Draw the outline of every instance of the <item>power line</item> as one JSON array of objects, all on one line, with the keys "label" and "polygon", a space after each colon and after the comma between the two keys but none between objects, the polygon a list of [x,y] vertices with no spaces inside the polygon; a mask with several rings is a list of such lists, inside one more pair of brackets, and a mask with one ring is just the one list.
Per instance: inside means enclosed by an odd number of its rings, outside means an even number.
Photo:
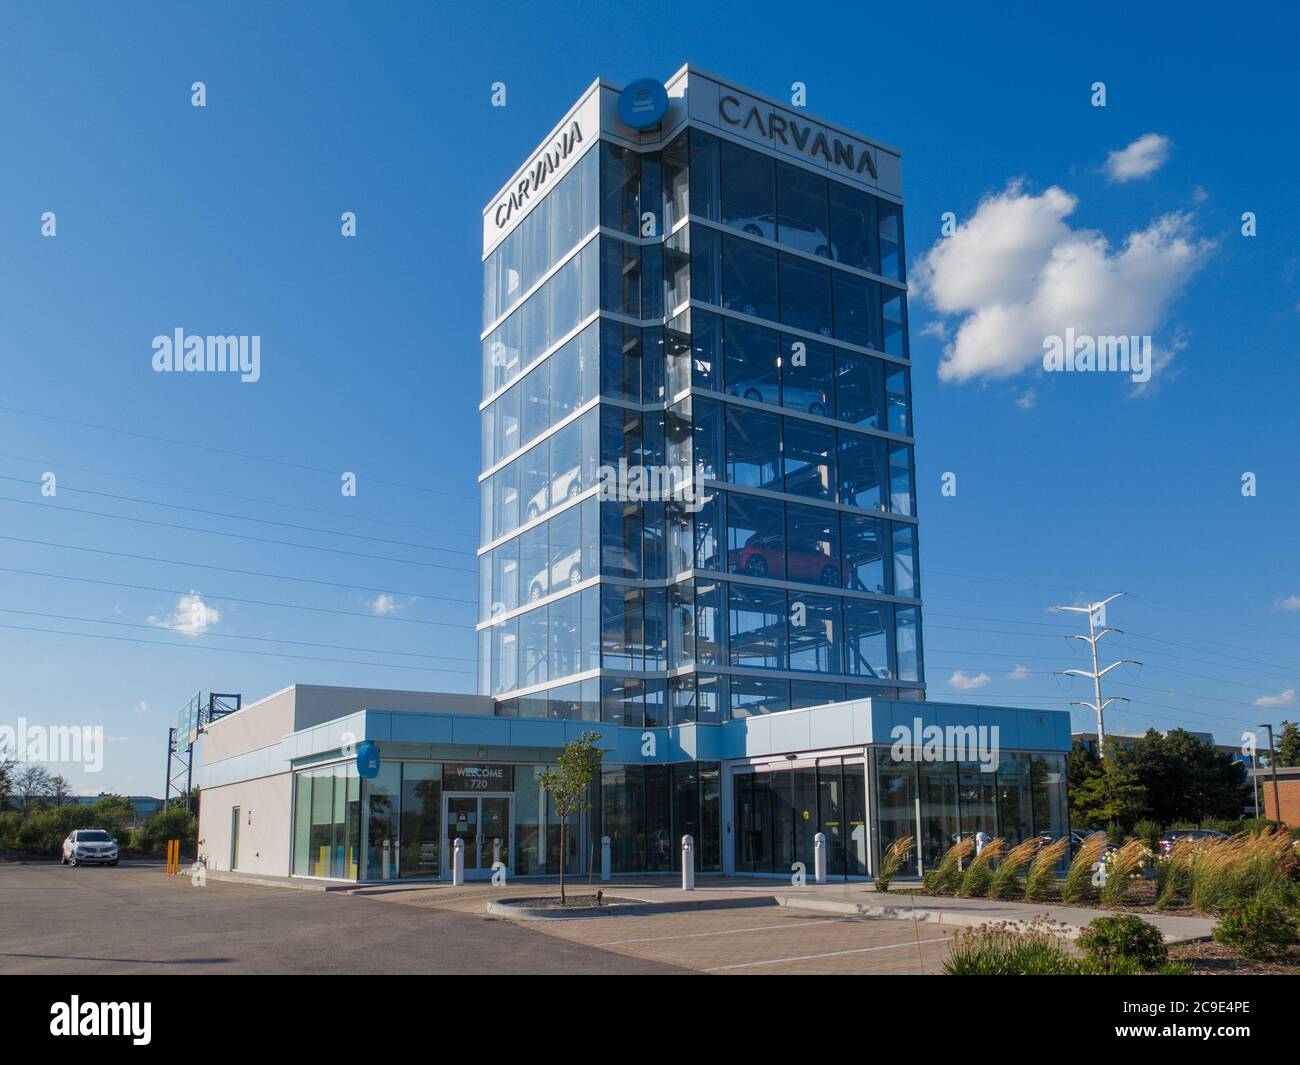
[{"label": "power line", "polygon": [[[427,544],[369,536],[365,534],[354,533],[218,511],[75,487],[58,484],[58,490],[187,512],[233,520],[250,522],[328,535],[345,537],[396,546],[458,554],[477,557],[473,550],[445,548]],[[0,474],[0,479],[17,483],[39,486],[42,482]]]},{"label": "power line", "polygon": [[[249,599],[208,591],[209,596],[215,600],[258,606],[323,613],[380,621],[464,629],[465,623],[405,618],[385,615],[298,604]],[[0,567],[0,572],[5,572],[89,584],[166,594],[185,595],[194,594],[195,589],[179,589],[140,585],[94,578],[82,577],[9,567]],[[433,595],[426,595],[428,599],[472,605],[474,601]]]},{"label": "power line", "polygon": [[[424,593],[369,586],[361,586],[318,579],[261,572],[188,561],[139,555],[74,545],[62,544],[46,541],[0,535],[0,540],[135,560],[204,569],[247,576],[281,580],[359,591],[398,595],[423,599],[448,599]],[[472,604],[475,600],[447,600]]]},{"label": "power line", "polygon": [[[21,415],[49,420],[105,432],[109,432],[141,439],[218,454],[225,458],[235,458],[271,464],[298,470],[325,474],[336,478],[340,476],[341,470],[313,466],[309,464],[233,451],[228,448],[202,444],[195,441],[171,438],[44,413],[0,404],[0,410]],[[358,480],[382,486],[470,500],[476,500],[476,496],[381,479],[357,474]]]},{"label": "power line", "polygon": [[[184,634],[193,637],[232,639],[299,646],[321,649],[341,650],[350,652],[389,655],[458,662],[473,662],[477,660],[461,656],[435,655],[386,649],[309,642],[271,637],[264,637],[231,633],[202,631]],[[145,624],[105,619],[91,618],[0,607],[0,613],[37,617],[52,620],[58,620],[141,629],[152,631],[163,629],[167,631],[179,631],[169,626]]]},{"label": "power line", "polygon": [[0,623],[0,629],[4,629],[121,642],[128,642],[152,646],[199,651],[323,662],[331,664],[363,666],[379,669],[398,669],[440,673],[474,675],[475,671],[446,669],[422,666],[365,662],[327,657],[320,657],[258,651],[243,649],[205,646],[93,633],[82,633]]},{"label": "power line", "polygon": [[328,509],[264,498],[217,491],[210,488],[201,488],[190,485],[144,478],[111,471],[100,470],[55,460],[39,459],[0,451],[0,457],[36,464],[48,469],[68,470],[159,487],[228,499],[320,514],[336,518],[411,529],[416,531],[476,539],[476,534],[443,529],[350,513],[344,513]]},{"label": "power line", "polygon": [[58,504],[0,496],[0,501],[58,511],[74,513],[171,529],[243,540],[256,543],[316,551],[361,558],[369,560],[391,562],[475,574],[477,570],[467,567],[460,567],[447,564],[374,555],[342,549],[260,537],[211,529],[164,522],[131,516],[102,512]]}]

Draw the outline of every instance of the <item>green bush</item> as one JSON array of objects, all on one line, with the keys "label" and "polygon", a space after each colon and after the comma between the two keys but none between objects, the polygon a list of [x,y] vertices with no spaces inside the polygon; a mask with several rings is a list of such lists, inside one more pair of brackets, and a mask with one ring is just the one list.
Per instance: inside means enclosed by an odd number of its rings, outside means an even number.
[{"label": "green bush", "polygon": [[1107,965],[1119,959],[1129,959],[1143,969],[1155,969],[1167,961],[1167,950],[1161,934],[1155,926],[1130,913],[1096,918],[1077,936],[1076,943],[1090,961]]},{"label": "green bush", "polygon": [[1125,976],[1144,975],[1145,971],[1141,965],[1134,959],[1124,956],[1120,956],[1107,961],[1101,961],[1090,958],[1079,959],[1073,962],[1073,975],[1118,975]]},{"label": "green bush", "polygon": [[1061,900],[1066,903],[1095,901],[1098,896],[1098,888],[1093,882],[1093,866],[1103,859],[1107,843],[1107,834],[1098,832],[1089,836],[1079,848],[1069,866],[1061,891]]},{"label": "green bush", "polygon": [[179,839],[185,852],[193,851],[196,840],[196,819],[181,805],[177,804],[159,811],[147,819],[131,836],[131,846],[135,850],[147,853],[163,853],[168,840]]},{"label": "green bush", "polygon": [[1169,961],[1161,965],[1157,971],[1157,975],[1181,976],[1192,975],[1193,971],[1192,967],[1189,963],[1183,962]]},{"label": "green bush", "polygon": [[944,972],[949,975],[1072,975],[1078,972],[1078,964],[1068,953],[1063,927],[1050,926],[1040,918],[1023,928],[999,924],[987,924],[960,932],[944,966]]},{"label": "green bush", "polygon": [[968,838],[957,842],[946,851],[937,869],[923,875],[923,883],[927,893],[934,895],[952,895],[957,891],[963,878],[962,863],[972,855],[974,848],[974,839]]},{"label": "green bush", "polygon": [[1220,921],[1213,934],[1215,940],[1253,959],[1265,960],[1283,957],[1297,935],[1296,918],[1279,898],[1264,896],[1230,905],[1221,916]]},{"label": "green bush", "polygon": [[1133,835],[1142,840],[1153,853],[1159,853],[1159,841],[1161,834],[1161,828],[1156,822],[1149,820],[1140,820],[1135,824]]},{"label": "green bush", "polygon": [[31,807],[22,811],[13,811],[0,815],[0,848],[31,854],[44,854],[52,857],[60,854],[63,840],[74,830],[85,828],[102,828],[121,843],[126,841],[126,824],[133,814],[130,802],[118,796],[106,796],[89,806],[77,804],[45,807]]}]

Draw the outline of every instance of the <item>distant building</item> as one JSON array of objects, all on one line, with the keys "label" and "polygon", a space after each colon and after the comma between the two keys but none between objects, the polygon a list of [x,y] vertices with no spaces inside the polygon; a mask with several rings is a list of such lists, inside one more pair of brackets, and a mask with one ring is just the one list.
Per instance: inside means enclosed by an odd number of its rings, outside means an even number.
[{"label": "distant building", "polygon": [[[1212,733],[1187,730],[1183,730],[1193,737],[1218,749],[1249,768],[1252,764],[1250,756],[1245,754],[1238,745],[1217,743]],[[1131,750],[1137,741],[1147,734],[1142,732],[1107,733],[1108,742],[1115,742],[1123,749]],[[1095,751],[1097,743],[1097,734],[1093,732],[1073,732],[1071,740],[1081,742],[1086,749]],[[1156,730],[1162,736],[1167,737],[1173,730]],[[1261,752],[1261,760],[1266,762],[1265,752]]]},{"label": "distant building", "polygon": [[1276,771],[1276,799],[1273,783],[1273,770],[1261,768],[1251,771],[1252,784],[1257,787],[1263,803],[1263,816],[1278,821],[1278,806],[1280,801],[1282,823],[1291,828],[1300,827],[1300,766],[1294,767],[1279,767]]},{"label": "distant building", "polygon": [[[137,828],[147,819],[163,808],[164,800],[160,798],[149,796],[117,796],[130,802],[132,806],[132,816],[128,823],[128,827]],[[69,796],[64,805],[76,805],[91,806],[103,799],[110,797],[112,793],[102,792],[95,796]]]}]

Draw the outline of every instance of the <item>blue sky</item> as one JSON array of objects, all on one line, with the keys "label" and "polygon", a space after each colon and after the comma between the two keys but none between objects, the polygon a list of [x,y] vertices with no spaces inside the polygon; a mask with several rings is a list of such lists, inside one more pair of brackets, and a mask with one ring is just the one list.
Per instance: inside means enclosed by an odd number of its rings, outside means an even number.
[{"label": "blue sky", "polygon": [[[0,723],[102,724],[109,741],[101,774],[60,765],[78,791],[160,792],[165,729],[195,690],[264,695],[293,682],[473,690],[481,206],[593,78],[667,77],[686,60],[779,98],[804,81],[810,111],[903,149],[908,260],[936,268],[910,303],[929,696],[1061,708],[1089,693],[1050,674],[1084,662],[1054,605],[1127,590],[1108,620],[1127,631],[1109,650],[1148,664],[1115,671],[1106,691],[1134,698],[1107,719],[1115,729],[1181,725],[1235,740],[1243,725],[1295,715],[1300,625],[1296,326],[1300,323],[1300,255],[1294,215],[1294,15],[1201,20],[1098,4],[1086,16],[1035,10],[998,22],[960,5],[850,12],[837,5],[755,4],[724,17],[696,5],[660,5],[654,19],[609,4],[493,5],[490,14],[419,4],[134,4],[107,13],[95,4],[7,4],[0,24],[0,636]],[[1023,344],[988,345],[979,323],[998,307],[1029,333],[1064,290],[1140,321],[1171,360],[1140,395],[1120,375],[1044,375]],[[151,372],[152,338],[175,330],[261,336],[261,381]],[[1120,181],[1107,159],[1150,133],[1162,137],[1151,172]],[[934,252],[944,211],[955,214],[964,254]],[[193,592],[209,611],[203,635],[186,633]],[[358,238],[339,236],[341,212],[357,212]],[[507,83],[508,107],[489,106],[494,81]],[[341,472],[358,474],[357,497],[340,495]],[[190,106],[192,82],[206,82],[207,108]],[[43,472],[57,473],[58,496],[40,496]],[[1240,235],[1242,212],[1256,212],[1258,236]],[[1093,82],[1106,82],[1107,107],[1090,106]],[[56,212],[57,237],[41,237],[44,211]],[[1257,474],[1258,495],[1241,496],[1243,472]],[[939,494],[945,472],[957,474],[957,495]]]}]

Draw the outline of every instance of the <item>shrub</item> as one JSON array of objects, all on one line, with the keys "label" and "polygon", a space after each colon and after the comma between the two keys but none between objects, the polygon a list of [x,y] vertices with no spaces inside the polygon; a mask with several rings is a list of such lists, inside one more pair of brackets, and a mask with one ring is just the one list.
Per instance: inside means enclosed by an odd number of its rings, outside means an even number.
[{"label": "shrub", "polygon": [[1042,842],[1039,837],[1032,837],[1023,841],[1012,849],[1000,863],[993,875],[987,893],[989,898],[1000,899],[1009,899],[1015,895],[1018,885],[1018,876],[1034,857]]},{"label": "shrub", "polygon": [[1253,959],[1272,959],[1284,956],[1288,947],[1296,938],[1297,930],[1296,919],[1280,901],[1271,897],[1261,897],[1233,904],[1225,910],[1213,934],[1215,940]]},{"label": "shrub", "polygon": [[1189,848],[1188,869],[1192,902],[1198,909],[1216,913],[1235,900],[1248,900],[1276,891],[1284,878],[1284,863],[1291,852],[1291,842],[1283,833],[1265,832],[1261,834],[1224,839],[1214,838],[1198,841]]},{"label": "shrub", "polygon": [[915,843],[914,836],[904,836],[890,844],[882,859],[881,869],[875,880],[875,887],[877,891],[888,893],[893,878],[905,863],[913,850]]},{"label": "shrub", "polygon": [[1093,884],[1093,866],[1101,860],[1107,845],[1106,833],[1098,832],[1087,837],[1069,866],[1061,892],[1061,900],[1066,903],[1096,900],[1098,890]]},{"label": "shrub", "polygon": [[193,851],[196,839],[196,820],[182,804],[174,804],[155,813],[131,834],[132,849],[148,853],[162,853],[168,840],[179,839],[185,852]]},{"label": "shrub", "polygon": [[1153,925],[1130,913],[1096,918],[1077,936],[1076,943],[1089,960],[1105,965],[1121,958],[1130,959],[1143,969],[1157,968],[1167,960],[1167,949],[1160,931]]},{"label": "shrub", "polygon": [[1156,822],[1149,820],[1139,820],[1134,827],[1134,836],[1142,841],[1153,853],[1159,851],[1159,841],[1161,834],[1160,826]]},{"label": "shrub", "polygon": [[1025,899],[1031,901],[1042,901],[1051,897],[1051,887],[1055,881],[1055,869],[1065,856],[1068,846],[1068,837],[1062,837],[1038,850],[1026,876],[1024,895]]},{"label": "shrub", "polygon": [[1157,971],[1157,975],[1179,976],[1192,975],[1193,971],[1192,966],[1185,962],[1169,961],[1161,965]]},{"label": "shrub", "polygon": [[1122,975],[1126,976],[1143,975],[1145,971],[1140,964],[1133,959],[1125,956],[1119,956],[1109,961],[1103,962],[1088,958],[1081,959],[1074,961],[1074,975]]},{"label": "shrub", "polygon": [[1122,904],[1133,878],[1137,876],[1152,854],[1143,839],[1135,837],[1110,854],[1106,860],[1106,877],[1100,893],[1102,901],[1110,905],[1118,905]]},{"label": "shrub", "polygon": [[1065,925],[1052,925],[1040,916],[1026,925],[998,923],[963,929],[957,936],[944,967],[946,975],[1072,975],[1078,971],[1078,964],[1068,953]]},{"label": "shrub", "polygon": [[987,894],[993,875],[993,862],[1002,857],[1006,849],[1005,838],[999,837],[987,842],[984,847],[970,862],[962,879],[958,894],[964,897],[981,897]]},{"label": "shrub", "polygon": [[974,841],[970,837],[956,843],[945,853],[937,869],[925,875],[923,879],[926,890],[932,894],[953,894],[961,882],[962,875],[960,865],[974,850]]},{"label": "shrub", "polygon": [[1157,895],[1156,904],[1157,908],[1166,908],[1190,892],[1191,881],[1190,874],[1190,862],[1196,842],[1188,837],[1180,837],[1173,845],[1169,853],[1158,858],[1156,863],[1157,873]]}]

